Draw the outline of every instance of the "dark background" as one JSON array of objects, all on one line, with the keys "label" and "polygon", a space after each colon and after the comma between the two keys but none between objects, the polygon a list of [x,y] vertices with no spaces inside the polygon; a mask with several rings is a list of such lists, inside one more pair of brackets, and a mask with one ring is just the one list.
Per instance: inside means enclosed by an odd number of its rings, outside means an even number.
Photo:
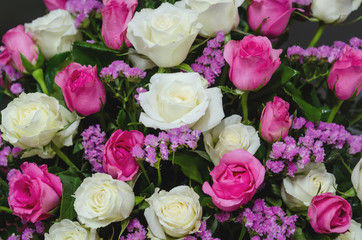
[{"label": "dark background", "polygon": [[[43,16],[46,12],[46,8],[42,0],[0,0],[0,37],[9,29],[21,24],[27,23],[39,17]],[[362,20],[349,25],[327,26],[320,40],[317,45],[327,44],[328,46],[337,40],[347,42],[351,37],[356,36],[362,39]],[[310,41],[313,37],[318,27],[318,23],[294,21],[290,27],[289,37],[287,43],[282,46],[286,47],[298,43],[303,47],[307,47]],[[358,10],[353,12],[344,23],[349,22],[361,15],[362,15],[362,6]]]}]

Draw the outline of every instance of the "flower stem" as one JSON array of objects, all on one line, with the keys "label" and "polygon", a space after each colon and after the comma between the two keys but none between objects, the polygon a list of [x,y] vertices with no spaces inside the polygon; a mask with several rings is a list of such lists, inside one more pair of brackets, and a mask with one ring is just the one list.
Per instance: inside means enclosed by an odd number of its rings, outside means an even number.
[{"label": "flower stem", "polygon": [[351,125],[349,126],[352,126],[360,120],[362,119],[362,113],[360,113],[357,117],[352,120],[351,120],[349,124]]},{"label": "flower stem", "polygon": [[146,169],[145,169],[142,161],[137,161],[137,163],[138,163],[140,167],[142,172],[143,172],[148,183],[151,184],[151,182],[147,173]]},{"label": "flower stem", "polygon": [[242,104],[243,118],[243,122],[246,123],[248,122],[248,108],[247,103],[248,93],[250,92],[243,92],[245,93],[241,96],[242,100],[241,98]]},{"label": "flower stem", "polygon": [[159,159],[157,165],[156,169],[157,169],[158,180],[157,182],[158,186],[161,186],[162,180],[161,171],[160,167],[161,169],[161,159]]},{"label": "flower stem", "polygon": [[342,157],[340,157],[341,159],[342,164],[343,164],[349,173],[352,174],[352,172],[351,168],[347,165]]},{"label": "flower stem", "polygon": [[322,23],[320,23],[316,33],[315,34],[308,47],[314,47],[316,45],[320,38],[321,37],[326,25]]},{"label": "flower stem", "polygon": [[49,93],[45,83],[44,78],[43,70],[40,68],[37,69],[32,72],[32,75],[39,84],[43,92],[44,93],[48,95]]},{"label": "flower stem", "polygon": [[0,206],[0,212],[13,213],[13,211],[9,208],[2,206]]},{"label": "flower stem", "polygon": [[331,112],[327,121],[328,123],[332,123],[332,120],[333,122],[335,116],[337,113],[343,102],[343,100],[338,100],[337,104],[332,108]]},{"label": "flower stem", "polygon": [[244,237],[246,232],[246,228],[244,224],[242,226],[241,232],[239,236],[239,240],[242,240]]},{"label": "flower stem", "polygon": [[80,172],[81,172],[75,164],[71,162],[71,161],[54,143],[51,143],[51,146],[52,148],[56,153],[63,161],[64,162],[71,168],[73,168],[75,171]]}]

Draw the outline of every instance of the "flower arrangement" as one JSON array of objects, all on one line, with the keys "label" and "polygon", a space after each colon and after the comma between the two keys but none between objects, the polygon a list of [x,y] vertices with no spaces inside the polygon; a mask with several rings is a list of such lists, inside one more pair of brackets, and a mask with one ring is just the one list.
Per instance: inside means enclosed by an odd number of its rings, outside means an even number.
[{"label": "flower arrangement", "polygon": [[[362,75],[362,40],[356,37],[345,43],[337,41],[331,46],[317,46],[318,40],[325,27],[341,24],[351,12],[359,8],[361,1],[323,0],[107,0],[43,0],[49,11],[45,16],[7,31],[0,47],[0,80],[5,108],[1,111],[0,172],[0,239],[75,239],[80,240],[109,239],[123,240],[140,239],[184,239],[188,240],[233,239],[294,239],[299,240],[326,239],[362,239],[362,157],[362,109],[361,105]],[[280,48],[288,33],[290,21],[319,21],[320,27],[308,47],[296,45]]]}]

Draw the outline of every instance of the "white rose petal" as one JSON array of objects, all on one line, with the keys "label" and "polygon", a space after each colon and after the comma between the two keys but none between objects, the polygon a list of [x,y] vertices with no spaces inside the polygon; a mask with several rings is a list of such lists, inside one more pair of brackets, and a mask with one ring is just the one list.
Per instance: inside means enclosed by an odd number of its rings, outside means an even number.
[{"label": "white rose petal", "polygon": [[160,239],[166,239],[166,234],[173,237],[179,238],[194,233],[199,229],[202,215],[202,209],[198,200],[199,196],[193,191],[193,189],[186,186],[179,186],[174,188],[169,192],[162,190],[156,189],[154,194],[147,200],[151,206],[145,210],[145,217],[149,225],[152,235]]},{"label": "white rose petal", "polygon": [[223,31],[226,35],[234,28],[239,24],[239,18],[238,9],[245,0],[183,0],[174,4],[181,8],[187,8],[192,10],[198,14],[198,22],[202,23],[202,28],[200,32],[201,36],[210,37],[216,36],[218,31]]},{"label": "white rose petal", "polygon": [[152,76],[150,80],[149,91],[139,95],[139,102],[144,111],[140,116],[140,120],[145,126],[165,130],[179,127],[186,125],[202,131],[206,131],[219,123],[224,116],[222,105],[222,96],[220,88],[205,89],[201,78],[198,73],[173,73],[171,74],[156,74]]},{"label": "white rose petal", "polygon": [[241,121],[241,116],[237,115],[233,115],[224,119],[216,126],[212,129],[204,133],[204,138],[205,148],[211,159],[215,165],[218,165],[221,158],[224,154],[233,150],[239,149],[243,149],[253,154],[257,151],[260,145],[260,139],[257,132],[254,127],[242,124]]},{"label": "white rose petal", "polygon": [[351,179],[353,186],[355,189],[357,193],[357,197],[362,201],[362,157],[360,160],[354,168],[352,172]]},{"label": "white rose petal", "polygon": [[39,45],[46,59],[49,59],[53,56],[59,53],[71,50],[73,42],[77,40],[82,40],[81,34],[74,25],[75,20],[73,16],[67,11],[62,9],[58,9],[48,13],[48,14],[42,17],[36,19],[30,23],[25,24],[26,31],[29,32]]},{"label": "white rose petal", "polygon": [[361,240],[362,238],[362,230],[361,225],[362,224],[358,223],[352,219],[350,227],[346,233],[342,234],[341,234],[335,239],[338,240]]},{"label": "white rose petal", "polygon": [[304,174],[298,175],[292,178],[288,177],[283,179],[281,191],[281,195],[284,202],[288,208],[294,211],[302,211],[307,210],[314,196],[324,193],[330,192],[335,194],[337,186],[336,181],[334,175],[325,171],[325,168],[321,167],[313,168],[308,172]]},{"label": "white rose petal", "polygon": [[344,21],[352,11],[357,10],[361,3],[361,0],[313,0],[312,3],[311,7],[312,15],[328,24],[335,23],[339,23]]},{"label": "white rose petal", "polygon": [[113,222],[121,221],[127,218],[130,214],[134,206],[135,198],[132,188],[126,183],[122,181],[113,179],[109,174],[97,173],[85,179],[76,191],[74,195],[75,199],[74,208],[77,213],[79,221],[87,227],[95,229],[106,226]]},{"label": "white rose petal", "polygon": [[132,20],[129,22],[127,32],[127,37],[138,53],[144,54],[154,62],[158,67],[172,67],[180,64],[185,60],[190,48],[201,28],[201,24],[197,22],[197,14],[190,10],[178,8],[168,3],[164,3],[156,9],[143,9],[139,12],[136,12]]},{"label": "white rose petal", "polygon": [[44,233],[45,240],[97,240],[100,238],[94,229],[91,230],[83,227],[77,222],[70,221],[69,219],[63,219],[62,221],[54,223],[51,227],[50,226],[49,233]]}]

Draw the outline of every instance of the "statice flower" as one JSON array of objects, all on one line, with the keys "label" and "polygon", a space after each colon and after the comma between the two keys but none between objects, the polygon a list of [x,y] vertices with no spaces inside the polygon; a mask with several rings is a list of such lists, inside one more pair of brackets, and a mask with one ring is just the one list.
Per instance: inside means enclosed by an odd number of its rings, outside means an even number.
[{"label": "statice flower", "polygon": [[11,93],[15,94],[13,95],[18,95],[24,91],[24,89],[23,89],[21,84],[19,83],[13,83],[10,88]]},{"label": "statice flower", "polygon": [[127,79],[131,79],[135,78],[142,79],[146,76],[146,72],[145,72],[138,68],[137,67],[131,68],[128,64],[121,60],[117,60],[113,62],[107,67],[104,67],[101,71],[100,76],[106,78],[104,77],[110,76],[114,80],[120,76],[123,76],[127,78]]},{"label": "statice flower", "polygon": [[245,209],[236,220],[238,222],[244,222],[247,229],[252,237],[251,239],[271,239],[285,240],[295,233],[295,223],[298,217],[297,215],[288,216],[279,206],[268,207],[265,203],[263,199],[256,199],[254,205],[252,209],[248,208]]},{"label": "statice flower", "polygon": [[104,173],[104,170],[102,165],[103,159],[103,153],[105,145],[105,137],[106,135],[104,131],[101,131],[100,126],[99,124],[98,124],[94,126],[90,126],[87,130],[86,128],[81,134],[83,138],[82,144],[84,148],[84,158],[90,162],[93,167],[92,171]]},{"label": "statice flower", "polygon": [[147,233],[144,227],[139,221],[138,219],[131,219],[127,227],[127,229],[128,233],[126,237],[122,236],[121,236],[119,240],[142,240],[146,239],[146,235]]},{"label": "statice flower", "polygon": [[221,48],[224,41],[224,33],[221,31],[219,31],[216,37],[212,39],[207,42],[207,47],[203,51],[203,55],[199,57],[195,60],[195,63],[191,65],[192,71],[197,72],[209,82],[209,86],[215,83],[215,78],[221,74],[221,69],[225,64],[225,60]]},{"label": "statice flower", "polygon": [[35,230],[31,228],[27,228],[23,231],[22,236],[22,240],[29,240],[33,238],[33,234],[35,231]]},{"label": "statice flower", "polygon": [[79,28],[84,20],[88,18],[92,11],[97,11],[99,12],[102,8],[103,7],[102,3],[97,0],[68,0],[66,4],[66,10],[67,10],[77,17],[74,24],[76,28]]},{"label": "statice flower", "polygon": [[362,39],[359,39],[358,37],[354,37],[350,39],[349,43],[351,47],[356,48],[362,48]]},{"label": "statice flower", "polygon": [[303,169],[306,165],[312,161],[316,163],[322,163],[325,158],[325,147],[328,146],[335,149],[341,149],[345,147],[349,147],[349,154],[355,154],[361,152],[362,144],[362,135],[351,135],[344,127],[344,126],[333,123],[320,122],[318,125],[306,120],[303,118],[295,118],[293,121],[292,129],[300,130],[304,129],[304,134],[300,135],[298,139],[295,139],[288,135],[283,141],[275,142],[273,145],[266,164],[267,169],[274,173],[282,173],[285,169],[289,176],[294,176],[298,169]]},{"label": "statice flower", "polygon": [[44,224],[40,221],[39,221],[35,222],[36,233],[37,232],[39,234],[44,234],[45,228]]},{"label": "statice flower", "polygon": [[199,239],[204,240],[221,240],[218,238],[213,238],[212,235],[211,231],[208,228],[207,230],[206,221],[201,221],[201,224],[199,230],[194,235],[196,236],[190,235],[183,239],[186,240],[195,240]]},{"label": "statice flower", "polygon": [[221,223],[228,221],[230,218],[230,212],[223,212],[225,211],[217,213],[214,215],[217,221]]},{"label": "statice flower", "polygon": [[10,65],[1,65],[0,63],[0,74],[3,74],[1,73],[2,71],[9,77],[10,81],[12,81],[13,82],[21,78],[23,75],[17,71],[16,70],[15,68]]},{"label": "statice flower", "polygon": [[10,236],[9,235],[8,240],[20,240],[21,238],[21,236],[19,235],[14,235],[14,234]]},{"label": "statice flower", "polygon": [[177,128],[168,130],[167,132],[161,131],[157,136],[150,134],[145,137],[145,146],[142,148],[138,147],[134,147],[131,152],[132,156],[138,159],[145,159],[152,167],[159,159],[164,160],[169,160],[169,153],[174,152],[179,149],[184,148],[189,148],[193,149],[197,147],[197,142],[199,139],[202,131],[196,130],[191,130],[187,125]]}]

